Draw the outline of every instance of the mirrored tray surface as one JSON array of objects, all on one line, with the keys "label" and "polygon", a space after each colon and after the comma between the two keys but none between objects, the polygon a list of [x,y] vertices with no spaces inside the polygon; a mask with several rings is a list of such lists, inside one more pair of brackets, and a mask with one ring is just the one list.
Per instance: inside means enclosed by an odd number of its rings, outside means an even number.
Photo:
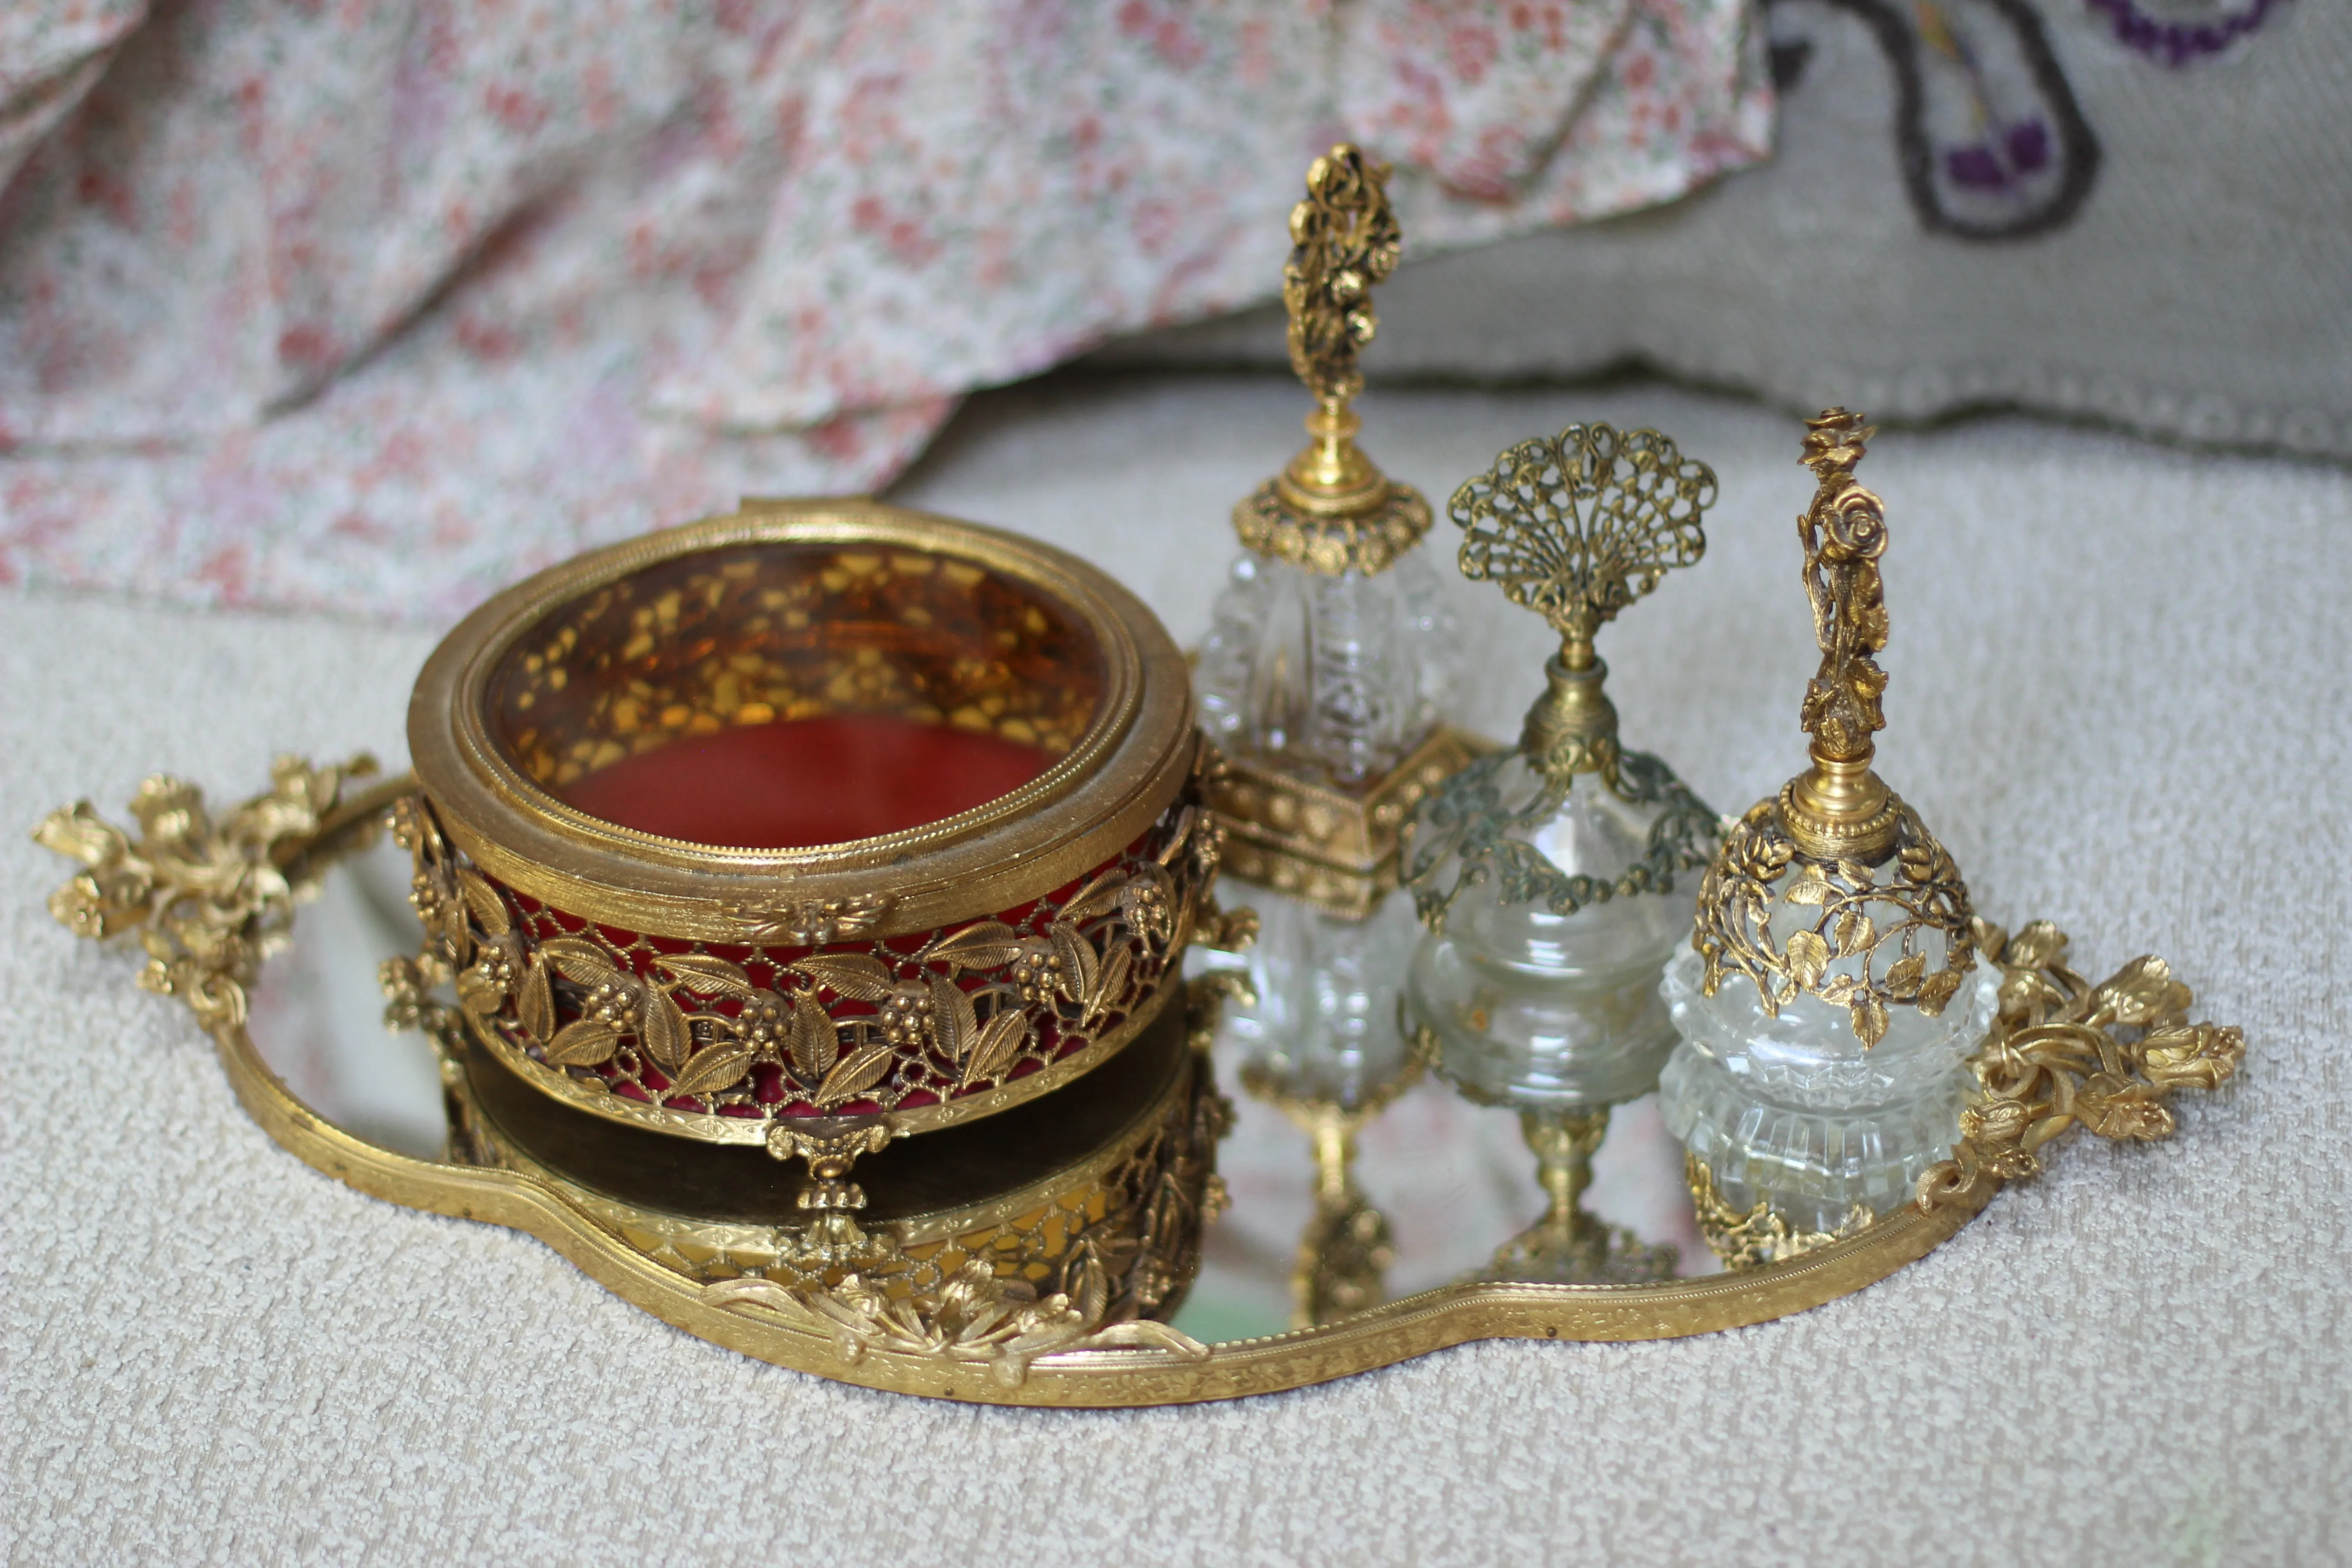
[{"label": "mirrored tray surface", "polygon": [[[1200,1270],[1171,1325],[1208,1344],[1278,1335],[1330,1317],[1301,1299],[1318,1267],[1360,1310],[1442,1288],[1496,1279],[1496,1252],[1542,1221],[1549,1205],[1517,1113],[1471,1103],[1409,1063],[1398,1095],[1353,1133],[1352,1202],[1319,1206],[1315,1140],[1272,1101],[1249,1092],[1231,1031],[1218,1031],[1213,1074],[1234,1104],[1233,1130],[1217,1146],[1217,1168],[1230,1204],[1205,1230]],[[258,1058],[310,1111],[357,1138],[422,1161],[446,1160],[451,1126],[436,1052],[421,1029],[387,1030],[375,972],[382,960],[415,952],[422,931],[408,902],[408,857],[382,840],[332,868],[256,987],[247,1028]],[[1595,1231],[1615,1226],[1638,1245],[1638,1266],[1664,1279],[1709,1278],[1724,1271],[1698,1229],[1677,1143],[1648,1096],[1612,1110],[1580,1203]],[[790,1224],[798,1173],[754,1155],[739,1162],[763,1191],[700,1194],[700,1209],[737,1222]],[[892,1150],[860,1165],[877,1217],[891,1212]],[[681,1211],[694,1204],[678,1187],[653,1191],[640,1181],[612,1195]],[[990,1145],[1034,1138],[1035,1131],[1009,1125],[1010,1114],[961,1130]],[[676,1141],[634,1134],[659,1153]],[[924,1141],[926,1157],[951,1132]]]},{"label": "mirrored tray surface", "polygon": [[[2009,986],[2071,999],[2067,1020],[2000,1029],[1978,1059],[1986,1089],[1968,1134],[1912,1203],[1847,1234],[1802,1237],[1693,1198],[1678,1147],[1645,1097],[1566,1138],[1468,1102],[1407,1063],[1365,1112],[1338,1117],[1234,1068],[1234,1041],[1215,1037],[1214,979],[1199,979],[1140,1034],[1122,1073],[1097,1073],[1055,1095],[1075,1131],[1058,1146],[1009,1111],[940,1133],[919,1173],[902,1142],[859,1167],[874,1200],[861,1214],[803,1215],[801,1173],[752,1149],[701,1148],[633,1129],[656,1153],[581,1152],[535,1133],[498,1094],[445,1007],[436,1032],[386,1032],[378,965],[417,950],[406,858],[382,836],[387,808],[414,784],[285,761],[274,793],[213,821],[185,785],[151,780],[141,801],[194,800],[193,816],[143,812],[138,842],[82,805],[41,825],[41,841],[84,865],[49,907],[82,935],[137,938],[149,955],[140,984],[180,997],[205,1025],[247,1110],[282,1146],[362,1193],[533,1234],[627,1301],[697,1336],[796,1370],[899,1393],[993,1403],[1113,1407],[1225,1398],[1325,1382],[1481,1337],[1597,1341],[1675,1338],[1782,1317],[1864,1288],[1930,1251],[1980,1211],[2004,1181],[2033,1174],[2052,1139],[2080,1124],[2109,1137],[2162,1138],[2176,1126],[2163,1096],[2228,1079],[2244,1049],[2237,1030],[2185,1023],[2188,991],[2147,957],[2095,987],[2065,967],[2065,938],[2043,924],[1993,937]],[[688,1157],[732,1161],[660,1191],[636,1172]]]}]

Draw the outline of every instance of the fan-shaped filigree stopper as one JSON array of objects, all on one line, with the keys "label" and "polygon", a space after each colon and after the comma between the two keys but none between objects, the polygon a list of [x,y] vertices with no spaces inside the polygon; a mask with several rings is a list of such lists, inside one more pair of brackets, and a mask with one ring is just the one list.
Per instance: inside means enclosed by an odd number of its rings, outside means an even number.
[{"label": "fan-shaped filigree stopper", "polygon": [[1310,166],[1307,194],[1289,216],[1293,248],[1285,268],[1283,296],[1289,319],[1287,341],[1292,367],[1318,400],[1305,423],[1312,440],[1286,468],[1234,508],[1234,522],[1245,546],[1326,574],[1379,572],[1419,540],[1430,525],[1429,507],[1416,489],[1389,479],[1353,442],[1361,421],[1349,405],[1363,386],[1358,354],[1378,330],[1370,290],[1391,274],[1401,254],[1401,231],[1384,189],[1391,169],[1344,142]]},{"label": "fan-shaped filigree stopper", "polygon": [[[1655,587],[1669,569],[1696,563],[1706,552],[1703,514],[1717,494],[1717,478],[1706,465],[1683,457],[1674,440],[1652,429],[1623,433],[1597,421],[1506,448],[1488,471],[1463,483],[1449,500],[1448,515],[1465,532],[1458,563],[1466,578],[1496,583],[1511,601],[1539,612],[1561,637],[1561,649],[1546,662],[1547,689],[1529,710],[1516,753],[1499,753],[1474,762],[1431,795],[1410,826],[1402,865],[1423,921],[1442,934],[1450,907],[1465,889],[1490,880],[1504,905],[1538,903],[1560,917],[1613,898],[1673,890],[1676,874],[1706,867],[1717,833],[1717,817],[1659,757],[1620,749],[1617,712],[1602,689],[1608,668],[1593,650],[1598,627]],[[1577,775],[1590,773],[1620,800],[1653,812],[1645,853],[1615,872],[1561,868],[1534,840],[1569,802]],[[1514,768],[1521,757],[1541,781],[1532,796],[1506,795]],[[1451,889],[1439,885],[1449,863],[1455,867]]]},{"label": "fan-shaped filigree stopper", "polygon": [[1717,496],[1717,478],[1706,465],[1683,458],[1673,440],[1653,430],[1622,433],[1605,423],[1570,426],[1557,437],[1520,442],[1499,456],[1493,468],[1458,487],[1449,503],[1449,517],[1465,531],[1458,560],[1465,577],[1496,583],[1510,600],[1542,614],[1562,638],[1559,654],[1546,666],[1550,687],[1528,715],[1521,750],[1548,771],[1616,773],[1616,713],[1601,688],[1607,668],[1593,651],[1598,627],[1655,587],[1668,569],[1695,563],[1705,552],[1702,515]]}]

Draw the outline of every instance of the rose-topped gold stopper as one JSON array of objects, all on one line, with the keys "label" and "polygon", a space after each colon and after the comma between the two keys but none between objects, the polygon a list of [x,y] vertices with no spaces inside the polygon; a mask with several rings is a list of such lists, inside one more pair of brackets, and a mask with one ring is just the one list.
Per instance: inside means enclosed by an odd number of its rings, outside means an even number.
[{"label": "rose-topped gold stopper", "polygon": [[1307,195],[1289,216],[1293,248],[1283,277],[1290,363],[1318,401],[1305,421],[1310,443],[1279,473],[1234,507],[1234,524],[1245,546],[1325,574],[1380,572],[1417,542],[1430,526],[1431,510],[1418,490],[1388,479],[1353,441],[1361,421],[1349,405],[1363,385],[1357,354],[1378,330],[1370,290],[1391,274],[1400,256],[1401,232],[1384,189],[1390,167],[1370,160],[1354,145],[1341,142],[1310,166]]},{"label": "rose-topped gold stopper", "polygon": [[[1800,723],[1811,734],[1811,767],[1746,814],[1726,837],[1701,885],[1693,945],[1706,961],[1702,992],[1714,996],[1727,972],[1749,976],[1769,1016],[1805,993],[1850,1010],[1853,1035],[1867,1049],[1885,1035],[1894,1005],[1936,1016],[1955,995],[1975,962],[1969,891],[1951,858],[1919,817],[1871,771],[1886,677],[1873,657],[1887,644],[1888,624],[1878,563],[1887,542],[1884,504],[1853,477],[1873,431],[1861,416],[1833,406],[1808,422],[1801,459],[1817,475],[1817,495],[1799,520],[1805,582],[1822,660],[1803,701]],[[1776,931],[1775,918],[1795,927]]]},{"label": "rose-topped gold stopper", "polygon": [[1818,478],[1817,495],[1798,523],[1805,552],[1804,577],[1822,661],[1804,697],[1800,724],[1811,734],[1811,767],[1782,789],[1780,805],[1784,826],[1807,854],[1852,858],[1868,866],[1882,863],[1895,849],[1898,811],[1892,794],[1872,769],[1874,732],[1885,726],[1881,702],[1887,678],[1873,656],[1887,644],[1888,626],[1878,561],[1887,542],[1884,504],[1853,475],[1874,430],[1861,416],[1833,406],[1808,422],[1801,459]]}]

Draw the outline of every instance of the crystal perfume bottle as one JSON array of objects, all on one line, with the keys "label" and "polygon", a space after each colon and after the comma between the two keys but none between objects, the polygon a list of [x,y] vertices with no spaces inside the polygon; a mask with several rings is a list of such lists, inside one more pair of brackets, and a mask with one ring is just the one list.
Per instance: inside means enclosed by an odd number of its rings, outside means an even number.
[{"label": "crystal perfume bottle", "polygon": [[1469,759],[1469,743],[1440,721],[1454,679],[1454,634],[1421,544],[1431,511],[1420,491],[1388,478],[1356,445],[1359,353],[1377,330],[1370,292],[1396,265],[1402,237],[1384,188],[1389,170],[1344,143],[1314,163],[1289,226],[1294,247],[1283,276],[1291,363],[1314,397],[1306,448],[1233,510],[1234,527],[1245,547],[1214,607],[1194,680],[1203,729],[1223,755],[1207,781],[1207,797],[1225,832],[1223,875],[1247,883],[1260,921],[1255,943],[1234,961],[1245,984],[1227,1007],[1221,1036],[1236,1048],[1244,1089],[1281,1109],[1308,1134],[1317,1163],[1316,1212],[1302,1240],[1296,1293],[1302,1325],[1378,1302],[1388,1246],[1386,1222],[1356,1185],[1350,1169],[1354,1134],[1418,1073],[1395,1024],[1395,985],[1418,930],[1396,887],[1397,827],[1423,794]]},{"label": "crystal perfume bottle", "polygon": [[1394,1024],[1394,976],[1415,933],[1407,900],[1391,897],[1367,921],[1345,921],[1297,900],[1276,895],[1260,897],[1266,907],[1250,966],[1252,994],[1228,1007],[1227,1034],[1239,1047],[1243,1091],[1276,1108],[1307,1136],[1314,1167],[1313,1207],[1298,1241],[1292,1278],[1293,1328],[1315,1327],[1381,1303],[1394,1249],[1388,1220],[1358,1183],[1353,1168],[1357,1134],[1417,1081],[1422,1071]]},{"label": "crystal perfume bottle", "polygon": [[1349,406],[1363,386],[1357,356],[1377,330],[1370,290],[1395,267],[1402,237],[1384,189],[1389,170],[1343,143],[1315,162],[1289,223],[1294,247],[1283,276],[1291,363],[1314,397],[1306,448],[1233,510],[1234,527],[1246,549],[1216,604],[1195,671],[1202,726],[1226,759],[1210,784],[1210,801],[1228,830],[1223,872],[1347,917],[1368,916],[1395,885],[1396,829],[1421,795],[1468,760],[1467,742],[1440,722],[1454,678],[1454,640],[1434,575],[1418,547],[1430,524],[1430,506],[1416,489],[1387,478],[1354,442],[1361,421]]},{"label": "crystal perfume bottle", "polygon": [[1693,879],[1715,844],[1717,819],[1656,756],[1622,750],[1594,637],[1601,626],[1704,552],[1703,512],[1717,493],[1714,475],[1660,434],[1591,424],[1513,447],[1451,498],[1448,515],[1465,531],[1459,560],[1467,577],[1497,583],[1511,600],[1543,614],[1562,639],[1516,749],[1473,762],[1424,802],[1408,834],[1404,872],[1427,930],[1407,970],[1405,1017],[1423,1058],[1467,1098],[1517,1109],[1551,1204],[1544,1221],[1496,1257],[1502,1276],[1592,1282],[1656,1276],[1674,1263],[1584,1217],[1575,1201],[1612,1106],[1650,1092],[1675,1037],[1656,991],[1660,972],[1691,920]]},{"label": "crystal perfume bottle", "polygon": [[1666,1126],[1685,1142],[1701,1213],[1773,1222],[1774,1258],[1792,1255],[1858,1228],[1907,1199],[1923,1172],[1950,1152],[1971,1079],[1965,1059],[1983,1040],[1998,1009],[1998,974],[1975,963],[1968,891],[1956,866],[1916,814],[1871,770],[1886,677],[1874,659],[1889,631],[1878,565],[1887,540],[1883,502],[1853,478],[1872,432],[1860,416],[1834,407],[1809,423],[1802,459],[1817,477],[1817,495],[1800,521],[1805,581],[1822,659],[1801,706],[1811,766],[1748,812],[1726,838],[1702,884],[1693,944],[1668,966],[1661,987],[1680,1038],[1661,1079]]}]

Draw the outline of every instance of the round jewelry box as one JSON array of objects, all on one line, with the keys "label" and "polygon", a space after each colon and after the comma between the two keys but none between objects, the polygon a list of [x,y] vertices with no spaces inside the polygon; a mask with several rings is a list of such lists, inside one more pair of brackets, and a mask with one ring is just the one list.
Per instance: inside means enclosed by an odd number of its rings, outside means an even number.
[{"label": "round jewelry box", "polygon": [[414,898],[474,1035],[509,1071],[572,1108],[678,1136],[814,1157],[849,1136],[858,1147],[988,1114],[1046,1092],[1119,1052],[1177,989],[1177,970],[1215,863],[1215,830],[1196,806],[1201,753],[1183,658],[1150,611],[1097,569],[1051,547],[998,531],[860,500],[765,503],[589,553],[542,573],[484,604],[436,648],[414,689],[408,735],[420,790],[396,818],[415,863]]}]

